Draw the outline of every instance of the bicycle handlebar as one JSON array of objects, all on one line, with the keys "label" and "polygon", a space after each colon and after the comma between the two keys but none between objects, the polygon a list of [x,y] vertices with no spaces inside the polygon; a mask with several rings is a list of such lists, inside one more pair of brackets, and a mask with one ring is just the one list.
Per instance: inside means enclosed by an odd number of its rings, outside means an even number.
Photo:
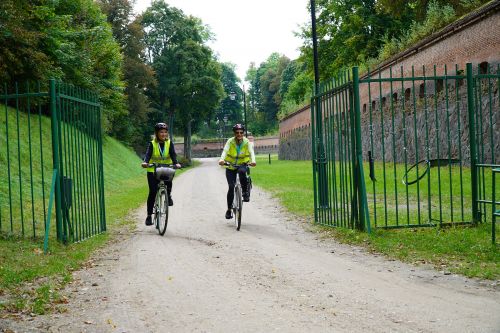
[{"label": "bicycle handlebar", "polygon": [[[148,169],[150,167],[159,167],[159,166],[163,167],[167,167],[175,169],[180,169],[178,168],[177,168],[175,164],[169,164],[155,163],[151,163],[147,165]],[[182,164],[181,167],[179,168],[182,168]]]},{"label": "bicycle handlebar", "polygon": [[234,164],[224,161],[224,162],[223,166],[227,166],[237,168],[242,166],[246,166],[249,167],[251,166],[247,163],[245,163],[238,165]]}]

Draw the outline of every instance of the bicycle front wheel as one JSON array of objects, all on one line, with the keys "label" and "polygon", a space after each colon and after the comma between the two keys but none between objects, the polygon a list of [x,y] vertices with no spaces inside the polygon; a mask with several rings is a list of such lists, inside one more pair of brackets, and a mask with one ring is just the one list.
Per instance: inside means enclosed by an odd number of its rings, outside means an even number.
[{"label": "bicycle front wheel", "polygon": [[165,233],[167,228],[168,220],[168,198],[166,190],[160,190],[160,194],[158,206],[157,225],[158,230],[159,234],[163,236]]},{"label": "bicycle front wheel", "polygon": [[242,212],[243,201],[242,200],[242,191],[241,186],[236,186],[235,189],[235,199],[234,197],[235,205],[235,215],[234,213],[235,220],[236,230],[239,231],[241,226]]}]

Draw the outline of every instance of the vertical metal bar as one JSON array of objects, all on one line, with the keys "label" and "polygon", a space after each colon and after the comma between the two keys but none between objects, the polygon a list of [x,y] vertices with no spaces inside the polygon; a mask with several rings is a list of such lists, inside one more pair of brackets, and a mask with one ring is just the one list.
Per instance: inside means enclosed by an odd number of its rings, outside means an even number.
[{"label": "vertical metal bar", "polygon": [[19,93],[18,84],[16,81],[15,86],[15,91],[16,97],[15,101],[16,107],[16,117],[17,139],[18,165],[18,171],[19,189],[20,207],[21,225],[22,235],[24,236],[25,232],[24,225],[24,211],[23,192],[21,164],[21,145],[20,132],[19,109]]},{"label": "vertical metal bar", "polygon": [[325,128],[326,152],[327,174],[327,178],[329,182],[327,186],[327,190],[329,202],[328,207],[328,225],[333,225],[332,210],[333,204],[332,197],[332,185],[331,187],[332,179],[332,174],[331,170],[332,166],[331,151],[332,147],[331,136],[331,125],[330,127],[331,119],[331,89],[330,83],[329,81],[325,83],[326,94],[325,95],[325,122],[326,126]]},{"label": "vertical metal bar", "polygon": [[[76,155],[77,164],[77,181],[74,183],[78,182],[78,208],[80,213],[81,235],[81,239],[84,239],[88,237],[88,231],[84,205],[85,202],[83,197],[84,191],[84,181],[82,156],[81,152],[82,146],[82,131],[81,120],[82,116],[80,111],[75,102],[71,103],[72,109],[71,111],[75,113],[77,120],[78,125],[76,128],[76,133],[77,143],[76,148],[78,152]],[[71,86],[71,96],[76,97],[76,88]]]},{"label": "vertical metal bar", "polygon": [[[331,122],[331,128],[332,146],[332,168],[333,176],[332,174],[333,190],[333,201],[334,217],[335,225],[339,226],[338,198],[337,176],[336,163],[337,165],[336,148],[338,147],[338,143],[336,140],[336,134],[335,130],[336,126],[335,118],[338,111],[338,105],[336,102],[336,91],[331,96],[332,109]],[[331,85],[331,90],[335,89],[335,79],[333,79]]]},{"label": "vertical metal bar", "polygon": [[350,187],[351,209],[351,214],[353,222],[353,228],[357,228],[357,224],[359,223],[359,200],[358,196],[359,180],[356,173],[357,156],[356,155],[356,130],[355,125],[354,94],[352,85],[351,72],[347,70],[347,74],[344,74],[346,102],[346,111],[349,115],[348,121],[350,138],[350,146],[349,150],[350,158],[349,168],[350,172]]},{"label": "vertical metal bar", "polygon": [[[408,153],[407,148],[408,144],[407,139],[406,114],[406,99],[404,85],[405,81],[404,76],[403,66],[401,66],[400,69],[401,86],[402,102],[402,108],[403,142],[404,167],[405,173],[408,169]],[[409,195],[409,190],[408,186],[405,186],[406,202],[406,223],[410,225],[410,216]],[[412,89],[412,93],[415,94],[415,87],[413,84]]]},{"label": "vertical metal bar", "polygon": [[44,248],[44,250],[45,255],[48,251],[48,244],[50,229],[50,225],[51,215],[54,197],[54,194],[57,182],[58,172],[57,174],[57,169],[53,169],[52,183],[50,189],[49,204],[47,218],[45,224]]},{"label": "vertical metal bar", "polygon": [[447,66],[445,63],[444,67],[445,75],[444,83],[445,93],[446,121],[447,133],[447,140],[448,148],[447,152],[448,156],[448,166],[449,182],[450,212],[451,222],[455,221],[454,220],[453,205],[453,184],[451,156],[451,137],[450,120],[449,107],[448,84],[448,79]]},{"label": "vertical metal bar", "polygon": [[[370,140],[371,150],[374,157],[375,155],[374,147],[373,132],[373,116],[371,93],[371,84],[373,83],[369,80],[368,83],[368,97],[369,119],[369,124]],[[376,187],[375,180],[372,180],[373,200],[374,223],[374,226],[377,227],[377,212],[376,191]],[[371,79],[370,69],[369,71],[368,69],[367,78]]]},{"label": "vertical metal bar", "polygon": [[[388,218],[387,195],[387,190],[386,186],[387,182],[386,175],[385,147],[385,143],[384,112],[382,102],[382,81],[378,82],[379,90],[379,106],[380,116],[381,132],[382,154],[383,173],[384,201],[384,214],[385,214],[384,218],[385,226],[388,227]],[[378,76],[380,81],[381,77],[381,71],[379,68]]]},{"label": "vertical metal bar", "polygon": [[[479,140],[480,154],[479,153],[480,158],[479,163],[486,163],[485,153],[484,132],[483,124],[484,122],[482,102],[482,82],[479,76],[477,78],[473,78],[476,84],[475,88],[476,98],[475,100],[476,104],[477,123],[479,127],[478,140]],[[485,169],[486,168],[482,167],[478,170],[481,178],[479,182],[479,187],[481,192],[483,192],[479,194],[482,199],[486,199]],[[487,213],[486,204],[484,201],[480,206],[480,220],[483,215],[486,217]],[[478,66],[478,74],[481,73],[479,65]]]},{"label": "vertical metal bar", "polygon": [[471,63],[466,63],[467,87],[467,101],[468,111],[470,151],[471,165],[471,189],[472,199],[471,197],[472,217],[473,223],[478,223],[480,219],[478,209],[478,204],[477,200],[478,196],[477,188],[478,184],[477,171],[476,135],[475,131],[474,114],[474,98],[473,75],[473,69]]},{"label": "vertical metal bar", "polygon": [[[42,124],[42,111],[41,113],[42,108],[40,103],[39,102],[38,108],[39,136],[39,145],[41,168],[41,173],[42,191],[43,213],[43,221],[46,221],[46,211],[45,190],[44,165],[43,146]],[[40,83],[38,80],[37,85],[37,91],[39,94],[41,90],[40,87]]]},{"label": "vertical metal bar", "polygon": [[104,187],[104,168],[102,148],[103,146],[102,134],[101,119],[101,110],[99,106],[98,110],[98,114],[99,118],[98,117],[99,131],[99,163],[101,167],[100,170],[100,191],[101,211],[100,209],[101,215],[101,229],[102,231],[106,231],[106,212],[105,208]]},{"label": "vertical metal bar", "polygon": [[7,160],[8,182],[9,202],[10,224],[10,231],[13,232],[13,218],[12,197],[12,189],[11,178],[10,155],[9,132],[9,113],[7,105],[8,105],[8,100],[7,96],[8,92],[6,83],[4,84],[5,96],[4,107],[5,105],[5,116],[6,140]]},{"label": "vertical metal bar", "polygon": [[[68,101],[66,108],[68,113],[71,114],[70,122],[72,135],[71,136],[72,140],[71,145],[72,175],[73,183],[72,190],[73,200],[72,204],[73,218],[73,224],[75,236],[75,240],[79,241],[83,239],[82,234],[83,234],[82,223],[82,217],[79,204],[80,196],[79,197],[80,189],[79,172],[78,168],[79,150],[77,142],[78,134],[78,130],[77,125],[79,122],[77,116],[76,111],[73,106],[73,102]],[[68,94],[72,94],[72,90],[68,89]]]},{"label": "vertical metal bar", "polygon": [[30,91],[30,87],[28,81],[26,84],[27,100],[28,122],[28,132],[29,154],[30,176],[31,203],[32,222],[33,234],[33,238],[37,237],[36,236],[35,210],[34,188],[33,177],[32,149],[31,118],[31,110]]},{"label": "vertical metal bar", "polygon": [[[427,85],[426,70],[425,66],[422,66],[424,79],[423,84],[424,111],[425,115],[425,131],[426,153],[426,158],[428,162],[430,159],[430,152],[429,129],[428,107],[427,102]],[[428,223],[432,223],[432,210],[431,199],[432,195],[431,184],[431,169],[428,165],[429,168],[427,173],[427,177],[428,199]]]},{"label": "vertical metal bar", "polygon": [[356,176],[358,179],[358,195],[359,215],[358,213],[359,221],[358,230],[367,230],[369,234],[371,230],[367,201],[365,182],[363,170],[363,160],[362,155],[363,151],[362,147],[361,124],[360,98],[359,87],[359,76],[358,67],[353,67],[353,95],[355,123],[354,125],[356,141],[356,153],[357,157],[356,161],[357,169]]},{"label": "vertical metal bar", "polygon": [[[420,178],[419,177],[419,152],[418,154],[419,147],[418,143],[417,122],[417,115],[416,117],[417,109],[417,104],[415,90],[415,75],[414,66],[412,66],[412,80],[413,100],[413,108],[414,142],[415,154],[416,172],[417,174],[416,179]],[[420,191],[420,185],[418,181],[416,182],[417,192],[417,210],[418,224],[421,225],[421,214]]]},{"label": "vertical metal bar", "polygon": [[393,167],[393,171],[394,193],[395,200],[396,218],[396,225],[399,225],[399,220],[398,197],[398,185],[396,167],[397,162],[396,151],[395,127],[394,100],[393,102],[394,96],[393,81],[393,76],[392,67],[390,67],[390,100],[391,120],[392,130],[391,128],[392,140],[392,147]]},{"label": "vertical metal bar", "polygon": [[[493,118],[493,100],[492,96],[493,94],[492,81],[490,76],[488,78],[488,85],[489,117],[489,137],[490,141],[491,159],[490,163],[495,165],[495,149],[493,133],[494,132],[493,123],[494,125]],[[487,71],[487,75],[491,75],[490,65],[488,63]]]},{"label": "vertical metal bar", "polygon": [[310,104],[311,116],[311,138],[312,144],[311,151],[312,159],[313,181],[314,205],[314,219],[316,223],[319,223],[318,208],[317,192],[318,188],[317,184],[316,169],[317,162],[316,161],[316,134],[315,130],[316,126],[315,125],[316,121],[315,116],[315,100],[316,96],[312,96]]},{"label": "vertical metal bar", "polygon": [[[460,179],[460,190],[461,212],[461,220],[465,222],[464,211],[464,202],[463,179],[463,173],[462,150],[462,133],[461,135],[462,130],[461,126],[462,120],[460,109],[459,79],[457,78],[455,82],[456,93],[455,95],[457,115],[458,123],[457,121],[458,131],[458,152]],[[458,76],[459,74],[458,66],[456,63],[455,68],[455,75]]]},{"label": "vertical metal bar", "polygon": [[56,227],[57,239],[61,241],[63,240],[62,230],[61,197],[61,179],[60,175],[59,146],[59,124],[57,104],[56,82],[53,78],[49,82],[50,105],[51,115],[52,139],[53,161],[53,168],[58,170],[56,178],[55,192],[56,202]]},{"label": "vertical metal bar", "polygon": [[[339,141],[339,156],[340,180],[341,202],[342,226],[346,228],[348,221],[348,217],[346,214],[346,207],[347,203],[346,194],[347,190],[345,184],[345,179],[346,175],[345,168],[345,145],[344,138],[342,134],[344,130],[342,95],[339,91],[337,95],[338,110],[339,110],[337,118],[338,126],[338,130],[337,130]],[[339,77],[338,88],[342,83]]]},{"label": "vertical metal bar", "polygon": [[440,157],[441,159],[440,151],[440,147],[441,141],[440,137],[439,118],[438,110],[437,85],[437,76],[436,65],[433,66],[434,72],[434,78],[433,76],[434,84],[434,109],[435,113],[436,133],[436,148],[437,152],[438,176],[438,187],[439,209],[439,217],[440,215],[439,223],[441,227],[443,221],[442,204],[442,200],[441,177],[441,170]]}]

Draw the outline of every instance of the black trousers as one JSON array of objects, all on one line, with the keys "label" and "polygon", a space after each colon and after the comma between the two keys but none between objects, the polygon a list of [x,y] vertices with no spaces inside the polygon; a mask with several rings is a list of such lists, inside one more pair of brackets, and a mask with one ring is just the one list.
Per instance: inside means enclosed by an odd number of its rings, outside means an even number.
[{"label": "black trousers", "polygon": [[[147,214],[150,215],[154,212],[153,211],[154,205],[159,182],[156,178],[153,172],[147,172],[147,177],[149,189],[149,193],[147,201]],[[168,196],[170,196],[172,188],[172,181],[168,181],[170,182],[165,182],[165,183],[167,187]]]},{"label": "black trousers", "polygon": [[229,186],[227,194],[227,204],[228,210],[232,208],[232,203],[234,199],[234,189],[236,181],[236,176],[239,172],[240,184],[241,182],[243,192],[247,191],[248,180],[246,175],[250,173],[248,166],[241,166],[236,170],[232,170],[226,169],[226,178]]}]

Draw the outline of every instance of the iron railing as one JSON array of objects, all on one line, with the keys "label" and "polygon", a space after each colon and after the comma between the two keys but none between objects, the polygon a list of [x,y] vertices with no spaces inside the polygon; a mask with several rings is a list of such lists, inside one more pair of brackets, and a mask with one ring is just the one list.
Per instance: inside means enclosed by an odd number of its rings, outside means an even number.
[{"label": "iron railing", "polygon": [[8,86],[4,84],[0,93],[0,106],[3,113],[0,135],[0,233],[39,238],[46,232],[48,201],[48,194],[51,190],[49,176],[57,169],[54,187],[55,191],[55,229],[58,239],[62,241],[79,241],[106,230],[104,199],[101,116],[97,95],[88,91],[52,80],[46,85],[27,83],[21,87],[20,85]]},{"label": "iron railing", "polygon": [[[321,224],[361,229],[372,227],[394,228],[469,223],[490,220],[492,199],[492,168],[499,166],[500,111],[499,106],[500,67],[483,63],[475,68],[469,63],[464,70],[456,66],[451,70],[446,67],[392,68],[367,73],[358,79],[357,67],[322,85],[311,101],[312,109],[313,175],[315,194],[315,220]],[[328,171],[320,178],[322,168]],[[323,146],[324,153],[320,155]]]}]

